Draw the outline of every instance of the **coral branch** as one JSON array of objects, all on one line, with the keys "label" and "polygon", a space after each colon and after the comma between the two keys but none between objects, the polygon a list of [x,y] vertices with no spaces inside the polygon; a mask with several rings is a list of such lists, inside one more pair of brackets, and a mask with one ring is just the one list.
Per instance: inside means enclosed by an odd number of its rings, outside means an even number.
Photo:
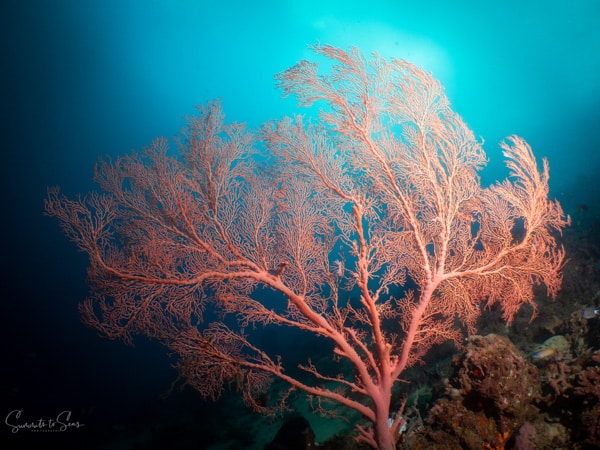
[{"label": "coral branch", "polygon": [[[323,105],[318,119],[286,118],[266,124],[257,134],[238,124],[227,124],[218,101],[199,108],[179,141],[179,152],[170,152],[166,139],[158,139],[145,151],[98,164],[95,177],[102,191],[72,201],[49,188],[45,213],[58,218],[66,235],[89,256],[91,296],[79,307],[85,322],[108,337],[130,341],[137,333],[161,340],[178,358],[178,368],[190,384],[207,397],[217,399],[226,385],[239,390],[248,405],[265,414],[283,406],[289,391],[273,406],[263,401],[274,377],[314,398],[318,409],[325,413],[325,403],[333,402],[358,411],[367,423],[357,425],[358,439],[380,450],[394,449],[405,419],[390,412],[394,389],[406,368],[421,362],[431,347],[450,339],[461,346],[463,329],[472,334],[483,306],[497,303],[509,323],[523,304],[533,304],[533,286],[542,284],[553,297],[560,287],[565,254],[557,239],[567,223],[559,203],[548,199],[548,162],[539,167],[530,146],[515,135],[502,144],[511,177],[484,189],[477,174],[487,161],[482,146],[451,107],[440,83],[411,63],[319,45],[313,52],[331,63],[327,72],[320,72],[317,62],[304,61],[276,76],[285,95],[295,95],[301,106]],[[282,339],[293,331],[319,338],[323,354],[309,355],[298,377],[285,370],[295,347],[273,355],[261,345],[261,328],[272,328]],[[581,380],[580,389],[589,389],[597,374],[592,372]]]}]

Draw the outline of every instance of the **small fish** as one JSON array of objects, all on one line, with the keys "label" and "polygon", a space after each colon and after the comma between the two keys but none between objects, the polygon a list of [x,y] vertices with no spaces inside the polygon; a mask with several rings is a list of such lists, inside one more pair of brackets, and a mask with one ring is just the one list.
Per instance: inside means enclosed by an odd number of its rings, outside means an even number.
[{"label": "small fish", "polygon": [[541,360],[550,358],[555,356],[558,354],[558,350],[553,348],[546,348],[541,350],[540,350],[533,353],[531,357],[535,360]]},{"label": "small fish", "polygon": [[583,309],[582,314],[582,318],[588,320],[596,317],[600,314],[600,310],[594,306],[590,306]]}]

